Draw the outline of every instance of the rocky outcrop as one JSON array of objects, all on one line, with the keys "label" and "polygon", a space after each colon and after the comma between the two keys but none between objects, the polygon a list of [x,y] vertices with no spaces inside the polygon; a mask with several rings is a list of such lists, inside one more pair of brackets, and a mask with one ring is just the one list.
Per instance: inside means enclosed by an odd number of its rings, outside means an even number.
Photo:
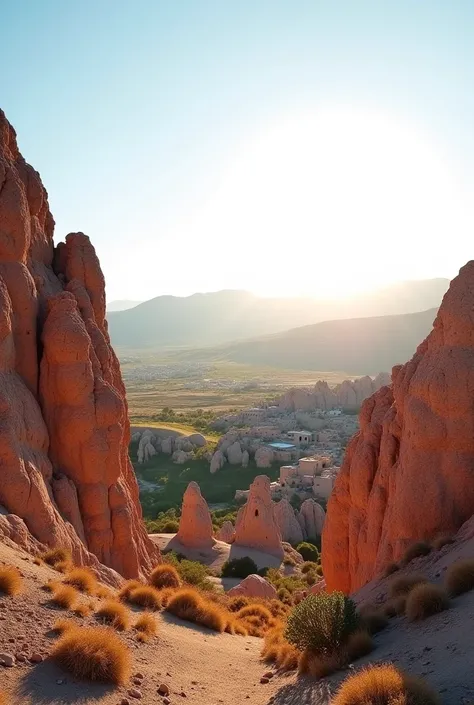
[{"label": "rocky outcrop", "polygon": [[242,454],[241,463],[241,464],[243,468],[247,468],[248,466],[249,461],[250,457],[249,456],[249,452],[246,450],[244,450]]},{"label": "rocky outcrop", "polygon": [[407,364],[393,368],[391,387],[384,387],[364,403],[360,415],[360,430],[351,441],[329,502],[323,537],[323,568],[328,589],[355,590],[380,573],[389,562],[398,560],[413,541],[431,538],[439,533],[453,533],[474,514],[474,291],[474,262],[469,262],[452,282],[438,312],[432,331]]},{"label": "rocky outcrop", "polygon": [[241,596],[254,597],[264,599],[275,599],[277,596],[276,588],[268,581],[264,578],[255,574],[251,574],[236,586],[230,589],[227,593],[228,597]]},{"label": "rocky outcrop", "polygon": [[234,465],[241,465],[242,461],[242,451],[240,443],[237,440],[229,446],[226,451],[229,464]]},{"label": "rocky outcrop", "polygon": [[211,459],[210,466],[210,473],[213,474],[222,468],[225,462],[225,459],[223,454],[220,450],[216,450],[213,455]]},{"label": "rocky outcrop", "polygon": [[230,520],[226,520],[223,524],[219,530],[217,534],[217,539],[230,544],[234,541],[235,534],[235,530],[233,525]]},{"label": "rocky outcrop", "polygon": [[373,379],[367,376],[352,380],[345,380],[331,389],[326,381],[319,380],[312,389],[298,388],[293,388],[287,391],[277,402],[279,407],[283,410],[295,412],[300,411],[328,410],[341,407],[351,409],[359,409],[363,401],[383,386],[390,382],[390,375],[386,373],[380,373]]},{"label": "rocky outcrop", "polygon": [[282,540],[290,543],[291,544],[297,544],[303,541],[303,531],[296,517],[295,512],[289,501],[287,499],[283,499],[274,505],[274,512],[275,520],[279,528]]},{"label": "rocky outcrop", "polygon": [[198,483],[194,482],[190,482],[183,496],[183,500],[179,528],[176,538],[184,547],[204,549],[209,548],[214,544],[212,519],[205,499],[203,498]]},{"label": "rocky outcrop", "polygon": [[0,111],[0,451],[2,459],[0,502],[9,514],[20,518],[34,539],[44,545],[69,547],[76,562],[100,568],[100,562],[129,578],[147,573],[160,558],[159,551],[147,537],[142,521],[136,481],[128,455],[129,427],[124,388],[117,359],[110,345],[105,318],[105,284],[98,260],[89,239],[82,233],[71,234],[55,249],[53,243],[54,222],[49,210],[46,192],[37,173],[23,159],[18,151],[14,131]]},{"label": "rocky outcrop", "polygon": [[309,498],[302,503],[298,516],[298,520],[303,532],[305,538],[314,538],[319,536],[322,534],[325,518],[325,513],[323,507],[313,499]]},{"label": "rocky outcrop", "polygon": [[283,558],[283,549],[281,543],[281,535],[278,525],[275,520],[273,508],[274,508],[270,493],[270,480],[265,474],[256,477],[251,485],[247,503],[239,509],[236,521],[234,544],[258,550],[272,555]]},{"label": "rocky outcrop", "polygon": [[259,446],[255,453],[255,461],[257,468],[270,468],[275,459],[274,453],[270,448],[263,446]]}]

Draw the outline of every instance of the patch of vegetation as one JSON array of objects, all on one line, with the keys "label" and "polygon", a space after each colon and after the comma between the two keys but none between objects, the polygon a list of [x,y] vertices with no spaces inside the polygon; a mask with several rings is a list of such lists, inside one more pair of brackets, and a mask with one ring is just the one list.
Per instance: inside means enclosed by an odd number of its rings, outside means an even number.
[{"label": "patch of vegetation", "polygon": [[74,568],[69,572],[64,580],[65,583],[74,587],[80,591],[91,595],[96,592],[98,585],[96,576],[91,570],[85,567],[77,567],[79,568]]},{"label": "patch of vegetation", "polygon": [[140,633],[148,638],[150,638],[156,634],[157,630],[157,624],[154,616],[150,613],[145,612],[138,618],[134,625],[134,629]]},{"label": "patch of vegetation", "polygon": [[218,632],[223,632],[227,625],[225,610],[216,604],[204,600],[196,590],[190,589],[182,589],[174,594],[169,601],[166,610],[181,619],[192,622]]},{"label": "patch of vegetation", "polygon": [[432,543],[434,550],[441,550],[444,546],[449,545],[454,543],[454,538],[447,534],[441,534],[434,539]]},{"label": "patch of vegetation", "polygon": [[226,561],[222,567],[222,577],[245,578],[252,574],[256,574],[258,570],[256,563],[249,557],[246,556],[241,558],[237,558]]},{"label": "patch of vegetation", "polygon": [[213,590],[215,586],[208,578],[210,573],[208,567],[197,561],[191,561],[172,552],[166,554],[164,563],[168,563],[174,567],[178,573],[182,581],[191,585],[198,587],[203,590]]},{"label": "patch of vegetation", "polygon": [[23,581],[19,572],[15,567],[9,566],[0,566],[0,593],[10,596],[14,596],[20,593],[23,588]]},{"label": "patch of vegetation", "polygon": [[43,562],[61,572],[66,572],[73,567],[72,558],[70,551],[64,548],[54,548],[40,555],[39,557]]},{"label": "patch of vegetation", "polygon": [[284,589],[292,594],[296,591],[304,590],[307,589],[308,585],[306,577],[302,578],[296,575],[284,576],[275,568],[266,569],[265,577],[277,590]]},{"label": "patch of vegetation", "polygon": [[400,566],[396,562],[392,562],[388,564],[384,570],[383,575],[383,577],[388,577],[399,570]]},{"label": "patch of vegetation", "polygon": [[406,565],[411,562],[415,558],[428,555],[431,552],[432,548],[430,544],[424,541],[420,541],[413,544],[408,547],[403,556],[402,561],[402,565]]},{"label": "patch of vegetation", "polygon": [[68,609],[72,608],[78,597],[78,592],[74,587],[67,585],[58,585],[54,591],[51,600],[52,603],[57,606],[64,609]]},{"label": "patch of vegetation", "polygon": [[388,616],[381,610],[374,607],[369,607],[360,611],[361,616],[360,620],[362,628],[366,630],[369,634],[373,635],[385,629],[388,625]]},{"label": "patch of vegetation", "polygon": [[153,587],[160,589],[168,587],[175,588],[180,587],[181,583],[179,574],[176,568],[172,565],[168,563],[162,563],[164,564],[157,565],[150,575],[149,581]]},{"label": "patch of vegetation", "polygon": [[127,601],[132,604],[150,610],[159,610],[162,605],[161,593],[153,587],[144,585],[131,590],[128,596]]},{"label": "patch of vegetation", "polygon": [[407,596],[412,589],[417,585],[421,583],[426,583],[427,579],[423,575],[417,574],[412,574],[408,575],[402,575],[392,580],[389,587],[389,594],[391,598],[394,598],[402,596]]},{"label": "patch of vegetation", "polygon": [[317,546],[312,543],[306,541],[299,544],[296,549],[300,554],[303,558],[305,562],[313,562],[317,564],[320,562],[320,555]]},{"label": "patch of vegetation", "polygon": [[385,664],[368,667],[348,677],[342,684],[333,700],[333,705],[440,705],[440,700],[436,693],[421,679],[408,676],[400,671],[392,664]]},{"label": "patch of vegetation", "polygon": [[445,578],[445,585],[449,594],[454,597],[474,589],[474,559],[465,559],[452,564],[448,569]]},{"label": "patch of vegetation", "polygon": [[130,614],[128,609],[121,603],[115,600],[108,600],[99,608],[95,614],[97,620],[111,626],[118,631],[123,631],[128,629],[130,625]]},{"label": "patch of vegetation", "polygon": [[449,599],[447,594],[443,588],[437,585],[429,583],[421,583],[413,588],[408,595],[406,603],[405,613],[409,621],[414,621],[426,619],[428,617],[443,611],[449,608]]}]

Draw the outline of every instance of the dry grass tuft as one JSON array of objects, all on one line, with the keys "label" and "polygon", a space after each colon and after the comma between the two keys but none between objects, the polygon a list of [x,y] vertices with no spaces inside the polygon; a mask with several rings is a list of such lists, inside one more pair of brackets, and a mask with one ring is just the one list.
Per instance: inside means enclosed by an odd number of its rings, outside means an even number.
[{"label": "dry grass tuft", "polygon": [[413,588],[408,595],[407,599],[405,612],[409,621],[414,621],[426,619],[428,617],[441,612],[449,608],[449,599],[445,590],[440,586],[429,583],[421,583]]},{"label": "dry grass tuft", "polygon": [[117,595],[120,600],[124,601],[128,601],[130,596],[131,592],[136,589],[145,586],[140,581],[136,580],[127,580],[123,585],[119,591]]},{"label": "dry grass tuft", "polygon": [[424,576],[417,574],[411,574],[404,576],[400,576],[391,581],[389,592],[391,598],[398,597],[404,595],[406,596],[416,585],[427,582],[427,580]]},{"label": "dry grass tuft", "polygon": [[318,679],[326,677],[341,669],[344,664],[342,654],[335,652],[331,654],[319,654],[306,650],[301,655],[299,659],[298,670],[300,674],[308,675]]},{"label": "dry grass tuft", "polygon": [[143,585],[131,591],[128,597],[128,602],[132,604],[146,609],[157,610],[161,609],[162,603],[161,597],[159,591],[152,587]]},{"label": "dry grass tuft", "polygon": [[432,545],[435,550],[441,550],[444,546],[453,544],[455,541],[453,537],[447,534],[442,534],[433,539]]},{"label": "dry grass tuft", "polygon": [[374,645],[371,634],[366,630],[361,630],[355,632],[349,636],[345,647],[348,661],[353,661],[367,655],[373,651]]},{"label": "dry grass tuft", "polygon": [[33,560],[33,563],[38,566],[41,565],[42,565],[43,561],[39,557],[35,557]]},{"label": "dry grass tuft", "polygon": [[195,590],[189,589],[182,589],[175,593],[171,598],[167,606],[166,610],[179,618],[205,627],[218,632],[223,632],[229,621],[229,613],[221,607],[206,600]]},{"label": "dry grass tuft", "polygon": [[388,577],[399,570],[400,568],[399,564],[395,562],[390,562],[385,568],[383,573],[383,577]]},{"label": "dry grass tuft", "polygon": [[465,559],[452,564],[448,569],[445,578],[445,585],[449,594],[454,597],[474,589],[474,559]]},{"label": "dry grass tuft", "polygon": [[248,635],[260,638],[264,637],[267,630],[275,624],[275,620],[272,615],[272,614],[264,605],[257,603],[252,603],[240,609],[235,615],[236,621],[240,623],[248,633]]},{"label": "dry grass tuft", "polygon": [[73,610],[75,616],[82,618],[86,617],[90,615],[94,608],[94,607],[89,604],[83,603],[78,604]]},{"label": "dry grass tuft", "polygon": [[74,568],[69,572],[64,580],[65,583],[74,587],[80,591],[89,594],[95,594],[97,587],[97,580],[95,574],[89,569],[85,567],[81,567],[77,568]]},{"label": "dry grass tuft", "polygon": [[77,629],[76,625],[70,620],[62,618],[55,622],[52,628],[52,631],[60,635],[72,629]]},{"label": "dry grass tuft", "polygon": [[61,573],[65,574],[69,572],[73,567],[73,564],[66,561],[62,561],[55,564],[54,569]]},{"label": "dry grass tuft", "polygon": [[237,612],[244,607],[250,604],[250,599],[242,595],[238,595],[229,599],[227,604],[229,611],[233,612]]},{"label": "dry grass tuft", "polygon": [[173,588],[165,588],[161,590],[160,589],[159,593],[161,601],[163,608],[166,608],[171,598],[175,595],[177,591]]},{"label": "dry grass tuft", "polygon": [[123,631],[128,629],[130,625],[130,614],[128,609],[121,603],[115,600],[108,600],[96,611],[95,616],[97,620],[109,625],[118,631]]},{"label": "dry grass tuft", "polygon": [[269,663],[275,663],[282,672],[294,670],[298,668],[299,661],[302,653],[294,646],[288,643],[284,637],[284,625],[280,623],[267,631],[264,637],[264,641],[261,654],[263,659]]},{"label": "dry grass tuft", "polygon": [[167,588],[179,588],[181,585],[181,579],[175,567],[169,564],[159,564],[152,572],[149,579],[150,584],[158,589]]},{"label": "dry grass tuft", "polygon": [[131,660],[129,650],[112,629],[105,627],[84,627],[69,630],[62,636],[53,649],[52,658],[58,665],[78,679],[92,681],[107,682],[119,685],[125,683],[130,675],[131,667]]},{"label": "dry grass tuft", "polygon": [[15,567],[9,566],[0,566],[0,593],[10,596],[18,595],[23,590],[23,580],[19,572]]},{"label": "dry grass tuft", "polygon": [[55,580],[49,580],[47,583],[41,586],[41,589],[47,592],[54,592],[61,584],[59,581]]},{"label": "dry grass tuft", "polygon": [[94,595],[100,599],[108,599],[106,600],[114,599],[115,596],[113,591],[109,588],[103,585],[99,584],[97,587]]},{"label": "dry grass tuft", "polygon": [[361,625],[369,634],[373,635],[385,629],[388,625],[388,617],[382,610],[374,607],[361,610]]},{"label": "dry grass tuft", "polygon": [[403,674],[391,664],[385,664],[368,667],[348,677],[342,684],[332,702],[333,705],[439,705],[440,701],[435,692],[423,681]]},{"label": "dry grass tuft", "polygon": [[58,585],[53,591],[53,595],[51,599],[52,603],[57,606],[64,609],[71,609],[78,598],[78,594],[77,590],[73,587],[68,585]]},{"label": "dry grass tuft", "polygon": [[145,612],[139,617],[134,625],[134,629],[143,635],[147,637],[151,637],[155,635],[157,631],[157,625],[155,617],[150,613]]},{"label": "dry grass tuft", "polygon": [[413,544],[407,548],[403,556],[401,563],[405,566],[413,560],[418,557],[425,556],[431,552],[432,548],[430,544],[424,541],[420,541]]},{"label": "dry grass tuft", "polygon": [[58,569],[58,565],[62,565],[66,564],[70,570],[73,566],[71,554],[69,550],[64,548],[54,548],[42,554],[38,557],[45,563],[53,568]]},{"label": "dry grass tuft", "polygon": [[405,612],[406,600],[405,596],[402,595],[398,597],[392,598],[385,603],[383,609],[384,614],[389,618],[401,615]]}]

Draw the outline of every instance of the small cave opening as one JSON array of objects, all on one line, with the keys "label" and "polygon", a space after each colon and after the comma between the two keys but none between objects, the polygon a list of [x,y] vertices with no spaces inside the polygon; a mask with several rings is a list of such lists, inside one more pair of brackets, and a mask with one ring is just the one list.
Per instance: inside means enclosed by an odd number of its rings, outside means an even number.
[{"label": "small cave opening", "polygon": [[259,511],[257,508],[255,511],[255,517],[258,517],[259,515]]}]

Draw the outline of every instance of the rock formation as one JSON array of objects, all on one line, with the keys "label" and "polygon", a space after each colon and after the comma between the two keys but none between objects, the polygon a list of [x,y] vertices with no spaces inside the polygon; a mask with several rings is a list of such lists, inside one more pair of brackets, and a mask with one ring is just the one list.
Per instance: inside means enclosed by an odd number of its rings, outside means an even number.
[{"label": "rock formation", "polygon": [[241,464],[243,468],[247,468],[248,467],[249,459],[249,452],[246,450],[244,450],[242,454]]},{"label": "rock formation", "polygon": [[181,515],[178,532],[176,537],[181,544],[186,547],[203,549],[210,548],[214,544],[212,519],[205,499],[202,496],[199,486],[196,482],[192,481],[189,484],[184,494],[183,499]]},{"label": "rock formation", "polygon": [[291,544],[297,544],[303,541],[303,532],[294,510],[290,503],[287,499],[283,499],[274,505],[274,512],[275,520],[279,528],[282,540],[290,543]]},{"label": "rock formation", "polygon": [[340,407],[352,409],[358,409],[363,401],[383,386],[390,383],[390,375],[386,373],[380,373],[373,379],[367,376],[352,380],[345,380],[340,384],[331,389],[326,381],[319,380],[312,389],[298,388],[293,388],[287,391],[277,402],[281,409],[289,411],[314,411],[315,409],[328,410]]},{"label": "rock formation", "polygon": [[235,530],[235,544],[255,549],[282,558],[284,554],[281,542],[281,535],[274,516],[274,507],[270,492],[270,479],[265,475],[258,475],[251,485],[247,503],[238,511]]},{"label": "rock formation", "polygon": [[242,461],[242,450],[239,441],[236,441],[229,446],[226,451],[229,464],[234,465],[241,465]]},{"label": "rock formation", "polygon": [[233,525],[230,520],[226,520],[222,526],[219,530],[217,534],[217,539],[230,544],[234,541],[235,534],[235,530]]},{"label": "rock formation", "polygon": [[463,267],[445,295],[431,332],[409,362],[392,370],[392,387],[384,387],[364,403],[360,415],[360,430],[351,441],[329,502],[323,537],[323,568],[328,589],[355,590],[383,571],[387,563],[400,559],[407,546],[420,539],[429,539],[439,533],[454,533],[474,512],[474,261]]},{"label": "rock formation", "polygon": [[257,468],[270,468],[274,460],[274,455],[273,451],[269,448],[264,446],[259,446],[255,453],[255,461]]},{"label": "rock formation", "polygon": [[[100,561],[128,578],[147,573],[160,558],[158,550],[147,537],[141,518],[137,483],[128,457],[129,427],[125,394],[118,361],[110,345],[105,318],[105,284],[98,260],[89,239],[81,233],[71,234],[55,248],[53,244],[54,222],[48,206],[47,194],[36,171],[24,161],[17,148],[15,133],[0,110],[0,441],[2,464],[0,487],[0,502],[7,512],[20,518],[34,538],[43,545],[70,547],[75,561],[97,567]],[[11,527],[16,520],[7,520]]]},{"label": "rock formation", "polygon": [[325,518],[325,513],[323,507],[313,499],[309,498],[302,503],[298,516],[298,520],[303,532],[305,538],[314,538],[319,536],[322,534]]},{"label": "rock formation", "polygon": [[264,599],[275,599],[277,596],[276,588],[268,581],[264,578],[256,574],[251,574],[240,583],[228,591],[227,595],[231,597],[240,596],[254,597]]},{"label": "rock formation", "polygon": [[216,450],[213,455],[211,459],[210,466],[210,473],[213,474],[222,468],[225,462],[225,459],[223,454],[220,450]]}]

